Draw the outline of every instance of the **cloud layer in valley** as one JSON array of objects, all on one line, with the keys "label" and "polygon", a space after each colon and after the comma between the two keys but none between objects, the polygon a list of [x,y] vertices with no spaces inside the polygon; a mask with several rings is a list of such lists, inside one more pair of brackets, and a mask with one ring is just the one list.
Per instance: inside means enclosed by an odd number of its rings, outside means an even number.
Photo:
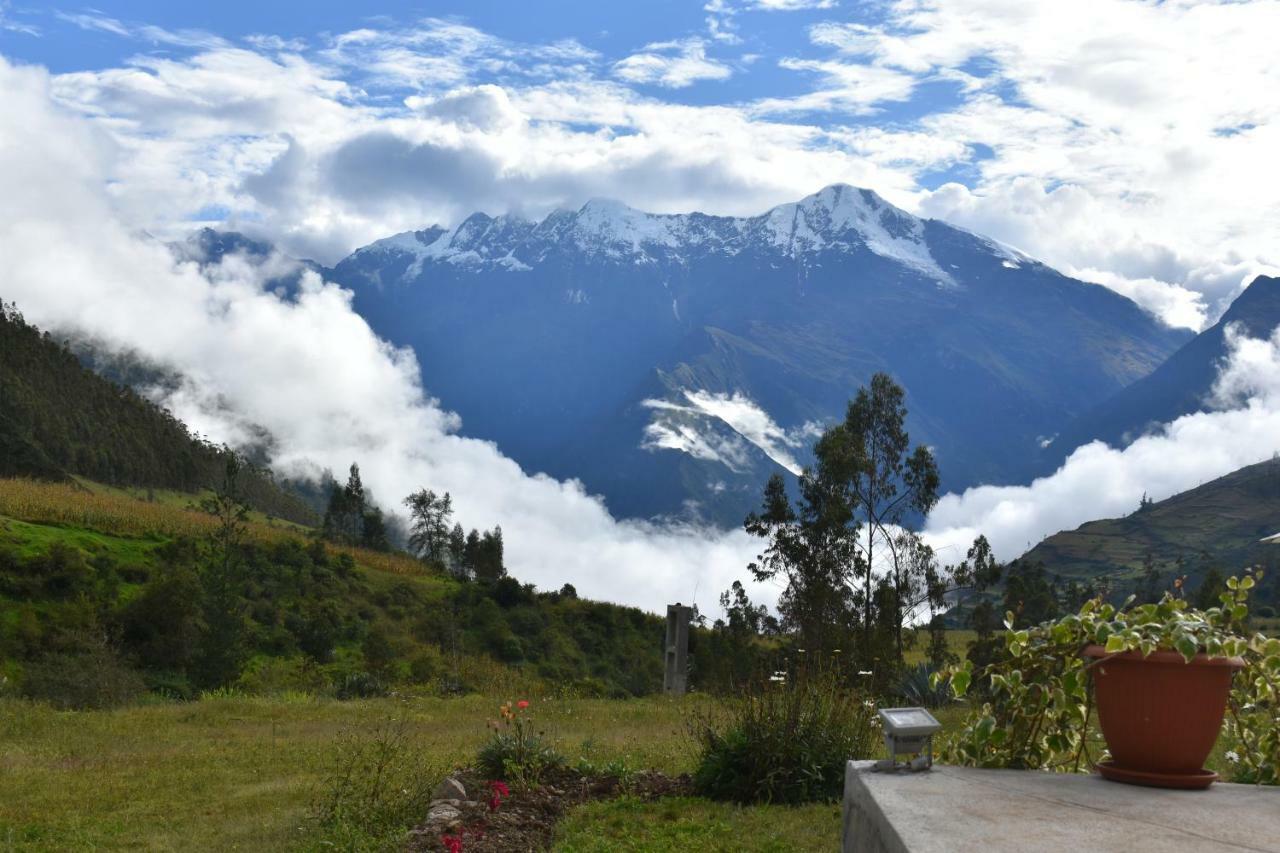
[{"label": "cloud layer in valley", "polygon": [[987,536],[1000,559],[1013,559],[1045,537],[1095,519],[1119,517],[1135,512],[1143,495],[1158,501],[1280,453],[1280,328],[1268,339],[1246,339],[1228,327],[1229,352],[1210,400],[1211,410],[1184,416],[1120,450],[1095,441],[1074,451],[1057,472],[1025,486],[984,486],[945,496],[929,517],[926,528],[928,539],[946,553],[961,553],[979,532]]}]

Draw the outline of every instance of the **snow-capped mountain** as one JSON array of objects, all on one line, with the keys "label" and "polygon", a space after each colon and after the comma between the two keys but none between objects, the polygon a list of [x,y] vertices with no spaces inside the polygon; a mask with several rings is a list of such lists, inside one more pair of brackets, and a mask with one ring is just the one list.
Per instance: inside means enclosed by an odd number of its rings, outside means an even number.
[{"label": "snow-capped mountain", "polygon": [[735,525],[756,502],[764,479],[775,470],[799,471],[821,426],[841,416],[846,402],[877,369],[892,372],[907,389],[913,437],[935,446],[946,488],[1022,479],[1033,468],[1038,443],[1075,415],[1150,371],[1186,339],[1111,290],[1070,279],[1010,248],[938,221],[916,218],[867,190],[837,184],[754,217],[648,214],[615,202],[594,200],[575,211],[559,210],[538,221],[476,213],[452,229],[436,227],[395,235],[358,250],[328,273],[355,291],[355,306],[383,337],[417,351],[428,391],[462,416],[464,433],[493,440],[528,470],[580,479],[621,515],[695,514]]}]

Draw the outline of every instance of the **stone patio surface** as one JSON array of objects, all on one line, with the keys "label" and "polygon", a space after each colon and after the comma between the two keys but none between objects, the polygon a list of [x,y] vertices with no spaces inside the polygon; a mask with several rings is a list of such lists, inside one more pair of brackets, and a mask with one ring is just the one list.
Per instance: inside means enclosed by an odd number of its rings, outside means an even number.
[{"label": "stone patio surface", "polygon": [[1280,788],[1217,783],[1204,791],[1181,791],[1147,788],[1106,781],[1095,775],[976,769],[936,765],[923,773],[870,773],[871,761],[850,761],[845,774],[843,850],[848,853],[1008,853],[1015,851],[1067,851],[1071,853],[1164,853],[1168,851],[1280,851]]}]

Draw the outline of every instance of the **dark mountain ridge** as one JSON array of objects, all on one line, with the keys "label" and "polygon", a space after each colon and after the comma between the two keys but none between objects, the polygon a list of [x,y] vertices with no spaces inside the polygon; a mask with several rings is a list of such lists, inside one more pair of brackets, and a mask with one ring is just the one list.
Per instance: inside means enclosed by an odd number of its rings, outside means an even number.
[{"label": "dark mountain ridge", "polygon": [[1209,400],[1223,361],[1228,353],[1226,329],[1233,325],[1248,337],[1269,337],[1280,324],[1280,278],[1258,276],[1232,304],[1217,323],[1188,342],[1152,372],[1081,415],[1066,426],[1046,449],[1041,470],[1053,470],[1075,449],[1094,440],[1101,440],[1112,446],[1123,447],[1155,428],[1184,415],[1209,409]]}]

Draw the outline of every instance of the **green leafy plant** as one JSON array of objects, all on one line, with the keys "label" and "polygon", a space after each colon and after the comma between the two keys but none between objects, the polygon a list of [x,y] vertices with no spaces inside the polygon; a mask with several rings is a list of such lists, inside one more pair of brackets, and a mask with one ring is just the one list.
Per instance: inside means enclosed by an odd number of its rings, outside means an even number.
[{"label": "green leafy plant", "polygon": [[564,758],[543,731],[536,730],[527,699],[515,703],[507,702],[500,707],[498,719],[488,721],[493,733],[477,755],[477,766],[491,778],[502,779],[521,787],[533,787],[539,783],[546,772],[564,766]]},{"label": "green leafy plant", "polygon": [[861,694],[842,685],[834,671],[821,669],[776,681],[760,682],[734,703],[727,716],[694,718],[693,733],[701,746],[700,760],[694,775],[694,786],[707,797],[746,803],[795,803],[833,800],[841,794],[846,760],[870,755],[878,736],[874,704]]},{"label": "green leafy plant", "polygon": [[935,683],[946,678],[956,698],[964,696],[973,684],[981,685],[987,695],[957,734],[943,740],[939,751],[942,761],[970,766],[1089,771],[1102,744],[1092,726],[1093,706],[1089,669],[1096,664],[1080,655],[1085,645],[1100,644],[1108,655],[1136,651],[1146,656],[1157,650],[1177,650],[1188,662],[1201,652],[1211,657],[1244,657],[1247,667],[1234,678],[1230,711],[1224,728],[1236,759],[1233,780],[1275,783],[1280,759],[1280,641],[1247,632],[1248,594],[1262,574],[1251,575],[1227,580],[1220,607],[1195,609],[1184,599],[1168,594],[1158,603],[1133,606],[1132,596],[1118,608],[1095,598],[1085,602],[1078,613],[1030,628],[1016,629],[1013,613],[1006,614],[1004,652],[994,663],[975,671],[970,662],[934,676]]}]

